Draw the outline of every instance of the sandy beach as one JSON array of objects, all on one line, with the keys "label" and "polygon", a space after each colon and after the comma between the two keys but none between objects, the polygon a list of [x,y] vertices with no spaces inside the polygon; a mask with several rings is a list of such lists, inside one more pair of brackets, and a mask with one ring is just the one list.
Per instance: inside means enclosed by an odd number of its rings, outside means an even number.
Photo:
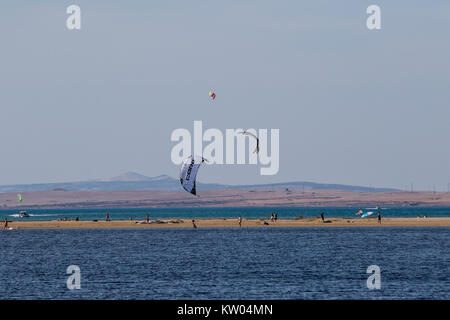
[{"label": "sandy beach", "polygon": [[[319,218],[308,218],[297,220],[280,220],[273,222],[269,220],[255,219],[243,219],[242,224],[242,228],[249,227],[262,227],[266,228],[277,227],[381,227],[398,227],[402,226],[411,227],[450,227],[450,217],[442,218],[383,218],[380,225],[376,219],[355,219],[335,218],[325,219],[325,223]],[[148,225],[145,221],[135,220],[99,221],[13,221],[8,223],[8,227],[20,229],[74,229],[85,228],[83,229],[122,228],[193,228],[192,220],[188,219],[165,219],[163,220],[151,221]],[[195,219],[196,228],[214,228],[239,227],[238,219]]]}]

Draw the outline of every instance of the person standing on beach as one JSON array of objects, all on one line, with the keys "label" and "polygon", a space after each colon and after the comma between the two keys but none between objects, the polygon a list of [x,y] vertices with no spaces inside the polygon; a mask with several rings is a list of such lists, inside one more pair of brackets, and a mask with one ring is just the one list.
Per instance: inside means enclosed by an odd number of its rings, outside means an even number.
[{"label": "person standing on beach", "polygon": [[109,212],[107,212],[106,215],[106,221],[110,221],[109,214]]},{"label": "person standing on beach", "polygon": [[377,214],[379,224],[381,224],[381,213],[379,210]]},{"label": "person standing on beach", "polygon": [[242,222],[242,218],[240,215],[238,219],[239,227],[241,227]]},{"label": "person standing on beach", "polygon": [[324,212],[321,212],[320,216],[322,220],[323,223],[324,221]]},{"label": "person standing on beach", "polygon": [[8,222],[7,218],[5,218],[5,222],[4,227],[5,231],[8,227]]},{"label": "person standing on beach", "polygon": [[193,218],[192,222],[194,230],[195,229],[197,228],[196,223],[195,225],[195,221]]},{"label": "person standing on beach", "polygon": [[149,221],[149,214],[147,214],[146,217],[146,222],[148,225]]}]

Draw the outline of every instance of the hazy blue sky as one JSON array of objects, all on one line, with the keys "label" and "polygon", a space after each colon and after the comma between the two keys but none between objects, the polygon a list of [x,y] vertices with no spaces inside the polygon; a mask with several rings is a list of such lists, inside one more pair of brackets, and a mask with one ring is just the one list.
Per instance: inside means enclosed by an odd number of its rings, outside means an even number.
[{"label": "hazy blue sky", "polygon": [[[203,120],[204,128],[280,128],[280,170],[276,176],[260,176],[258,167],[251,165],[206,166],[199,174],[200,181],[236,184],[290,181],[296,180],[405,188],[413,181],[415,188],[446,190],[450,175],[450,1],[316,1],[67,1],[14,1],[1,1],[0,20],[1,47],[0,54],[0,184],[73,181],[111,177],[130,170],[151,176],[162,174],[177,176],[179,168],[170,161],[170,152],[175,143],[170,141],[171,132],[177,128],[193,129],[193,120]],[[78,4],[82,11],[82,30],[70,32],[66,27],[66,6]],[[369,31],[366,26],[366,7],[377,3],[381,8],[382,30]],[[210,88],[216,89],[217,98],[212,104],[208,96]]]}]

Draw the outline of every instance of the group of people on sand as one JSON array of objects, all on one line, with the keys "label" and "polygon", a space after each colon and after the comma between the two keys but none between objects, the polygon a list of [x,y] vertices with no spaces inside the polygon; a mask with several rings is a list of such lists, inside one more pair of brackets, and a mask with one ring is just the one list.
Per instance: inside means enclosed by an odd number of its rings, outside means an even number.
[{"label": "group of people on sand", "polygon": [[[273,222],[277,221],[278,217],[277,213],[276,212],[272,212],[270,217],[270,221]],[[239,215],[238,220],[239,227],[243,226],[242,225],[243,218]],[[381,225],[381,213],[379,210],[377,214],[378,221]],[[109,212],[106,212],[106,216],[105,221],[111,221]],[[325,212],[321,212],[320,217],[323,223],[324,221],[325,223],[324,213]],[[8,227],[8,221],[5,217],[4,229],[6,230]],[[148,213],[146,216],[146,223],[149,224],[150,222],[150,216]],[[65,218],[60,218],[62,219],[58,219],[58,221],[71,221],[71,219]],[[193,228],[197,228],[197,226],[194,219],[192,219]],[[362,210],[360,208],[357,214],[362,214]],[[79,217],[78,216],[73,220],[78,221],[79,221]],[[417,218],[422,218],[419,214]],[[427,216],[423,216],[424,219]],[[267,224],[266,222],[263,224]]]},{"label": "group of people on sand", "polygon": [[[240,228],[242,226],[242,222],[243,220],[241,216],[238,217],[238,222]],[[195,220],[196,219],[192,219],[192,224],[194,229],[197,229],[197,226]]]},{"label": "group of people on sand", "polygon": [[[111,213],[107,212],[106,213],[105,221],[109,222],[110,220],[111,222],[110,214]],[[150,214],[146,214],[146,216],[145,223],[149,224],[150,222]],[[133,221],[133,217],[129,217],[129,220],[132,221]]]},{"label": "group of people on sand", "polygon": [[270,221],[271,220],[273,222],[277,221],[278,217],[276,212],[272,212],[271,215]]},{"label": "group of people on sand", "polygon": [[[65,217],[64,218],[60,218],[56,221],[72,221],[72,219]],[[78,216],[73,220],[75,221],[79,221],[79,217]]]}]

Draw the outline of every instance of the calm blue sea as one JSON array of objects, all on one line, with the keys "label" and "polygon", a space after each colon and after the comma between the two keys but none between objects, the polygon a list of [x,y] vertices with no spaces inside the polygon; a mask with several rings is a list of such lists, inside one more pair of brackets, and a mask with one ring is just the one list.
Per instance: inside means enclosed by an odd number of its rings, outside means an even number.
[{"label": "calm blue sea", "polygon": [[[78,209],[74,208],[54,209],[30,209],[26,210],[30,217],[24,218],[19,217],[20,209],[0,209],[0,220],[7,218],[10,220],[54,220],[67,218],[72,219],[78,216],[80,220],[100,220],[105,219],[106,212],[109,212],[111,220],[145,219],[146,214],[150,214],[150,219],[181,218],[235,218],[239,216],[246,218],[263,218],[270,217],[270,212],[277,212],[279,219],[291,219],[300,215],[304,217],[318,217],[323,210],[326,217],[334,217],[355,218],[358,208],[354,207],[272,207],[257,207],[255,208],[117,208],[95,209]],[[390,207],[381,209],[383,217],[417,217],[418,215],[432,217],[450,217],[450,207]],[[374,208],[360,208],[364,211],[378,211]]]},{"label": "calm blue sea", "polygon": [[[450,299],[450,228],[432,227],[398,228],[394,227],[360,228],[330,228],[266,228],[168,229],[30,230],[0,231],[0,299]],[[381,268],[381,290],[369,290],[365,284],[369,275],[365,272],[371,264]],[[81,290],[68,290],[66,269],[70,265],[77,265],[80,269]]]}]

